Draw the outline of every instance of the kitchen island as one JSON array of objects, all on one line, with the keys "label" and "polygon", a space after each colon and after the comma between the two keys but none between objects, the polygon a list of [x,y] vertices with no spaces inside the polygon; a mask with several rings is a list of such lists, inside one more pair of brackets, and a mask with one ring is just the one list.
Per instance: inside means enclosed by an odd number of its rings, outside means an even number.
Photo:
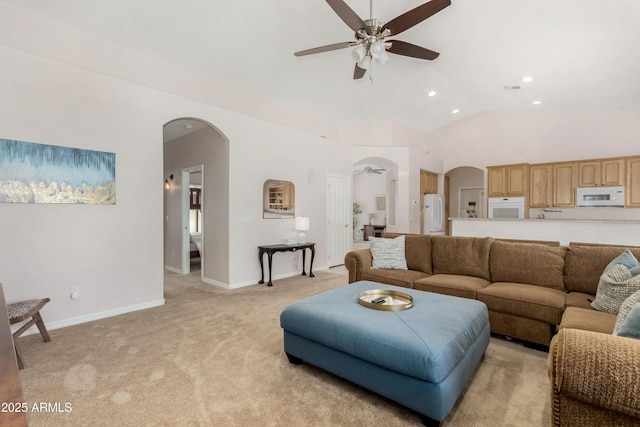
[{"label": "kitchen island", "polygon": [[451,222],[451,234],[455,236],[489,237],[509,239],[542,240],[559,241],[561,245],[567,245],[571,242],[640,246],[640,220],[600,220],[578,219],[519,219],[491,218],[448,218]]}]

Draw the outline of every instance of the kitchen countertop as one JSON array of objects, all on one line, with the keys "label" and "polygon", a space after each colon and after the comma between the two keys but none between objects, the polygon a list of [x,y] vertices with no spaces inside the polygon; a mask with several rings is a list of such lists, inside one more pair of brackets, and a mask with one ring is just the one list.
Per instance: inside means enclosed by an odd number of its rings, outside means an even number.
[{"label": "kitchen countertop", "polygon": [[640,224],[640,220],[619,220],[597,219],[577,219],[555,218],[546,218],[542,219],[534,218],[526,218],[522,219],[518,218],[472,218],[454,217],[450,217],[449,220],[474,221],[511,222],[555,222],[559,221],[566,222],[575,222],[598,223],[617,223],[621,224],[625,223],[634,224]]},{"label": "kitchen countertop", "polygon": [[550,218],[541,219],[535,218],[528,219],[506,218],[451,218],[451,234],[459,236],[480,237],[490,236],[495,238],[558,241],[561,245],[566,246],[573,242],[596,243],[606,244],[638,246],[640,233],[640,220],[632,219],[584,219]]}]

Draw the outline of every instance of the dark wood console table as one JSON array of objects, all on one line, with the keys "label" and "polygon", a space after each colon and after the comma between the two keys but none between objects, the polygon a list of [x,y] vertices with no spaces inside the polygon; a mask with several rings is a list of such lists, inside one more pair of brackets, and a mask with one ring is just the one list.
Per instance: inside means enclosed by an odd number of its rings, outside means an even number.
[{"label": "dark wood console table", "polygon": [[274,253],[291,251],[302,250],[302,260],[303,268],[302,275],[306,275],[305,268],[305,261],[306,249],[311,250],[311,255],[309,273],[309,277],[314,277],[312,270],[313,262],[315,254],[315,243],[311,242],[306,243],[288,245],[284,244],[258,246],[261,271],[261,277],[260,284],[264,284],[264,275],[263,256],[266,252],[268,258],[269,278],[267,286],[272,286],[272,279],[271,275],[272,269],[272,258]]},{"label": "dark wood console table", "polygon": [[381,237],[383,236],[386,225],[374,225],[368,224],[370,225],[364,225],[364,240],[367,241],[369,240],[369,237]]}]

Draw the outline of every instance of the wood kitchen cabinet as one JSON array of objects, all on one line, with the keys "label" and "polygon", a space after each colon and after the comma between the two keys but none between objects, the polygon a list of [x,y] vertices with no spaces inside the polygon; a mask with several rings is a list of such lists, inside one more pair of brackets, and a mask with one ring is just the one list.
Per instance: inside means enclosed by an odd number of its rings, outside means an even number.
[{"label": "wood kitchen cabinet", "polygon": [[438,174],[432,173],[421,169],[420,174],[420,182],[421,194],[438,194]]},{"label": "wood kitchen cabinet", "polygon": [[488,197],[505,197],[525,196],[528,188],[529,164],[515,164],[511,165],[496,166],[488,167]]},{"label": "wood kitchen cabinet", "polygon": [[626,174],[625,173],[625,159],[608,159],[604,160],[583,161],[578,162],[578,187],[613,186],[621,186],[625,185]]},{"label": "wood kitchen cabinet", "polygon": [[626,200],[625,207],[640,207],[640,156],[637,157],[626,158]]},{"label": "wood kitchen cabinet", "polygon": [[574,207],[576,204],[576,191],[578,174],[577,173],[578,168],[576,162],[569,162],[565,163],[557,163],[553,164],[553,206],[558,207]]},{"label": "wood kitchen cabinet", "polygon": [[544,208],[553,206],[553,189],[554,185],[553,172],[553,164],[536,164],[534,165],[530,165],[530,176],[529,180],[530,184],[529,197],[529,207],[534,208]]}]

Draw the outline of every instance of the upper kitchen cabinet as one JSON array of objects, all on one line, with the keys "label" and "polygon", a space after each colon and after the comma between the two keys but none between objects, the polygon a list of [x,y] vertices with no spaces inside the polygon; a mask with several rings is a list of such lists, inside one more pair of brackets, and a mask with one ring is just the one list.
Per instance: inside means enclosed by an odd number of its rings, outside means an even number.
[{"label": "upper kitchen cabinet", "polygon": [[553,164],[553,180],[554,184],[553,193],[553,206],[558,207],[574,207],[576,204],[576,192],[578,171],[577,163],[573,162],[569,162],[565,163],[557,163]]},{"label": "upper kitchen cabinet", "polygon": [[529,168],[529,164],[512,164],[514,165],[493,166],[487,168],[488,172],[488,197],[506,197],[525,196],[527,191],[528,184]]},{"label": "upper kitchen cabinet", "polygon": [[552,164],[537,164],[533,165],[530,165],[530,176],[529,207],[534,208],[542,208],[551,207],[553,204],[553,168]]},{"label": "upper kitchen cabinet", "polygon": [[625,159],[608,159],[604,160],[583,161],[578,162],[578,187],[613,186],[621,186],[625,185]]},{"label": "upper kitchen cabinet", "polygon": [[626,207],[640,207],[640,156],[637,157],[626,158]]}]

